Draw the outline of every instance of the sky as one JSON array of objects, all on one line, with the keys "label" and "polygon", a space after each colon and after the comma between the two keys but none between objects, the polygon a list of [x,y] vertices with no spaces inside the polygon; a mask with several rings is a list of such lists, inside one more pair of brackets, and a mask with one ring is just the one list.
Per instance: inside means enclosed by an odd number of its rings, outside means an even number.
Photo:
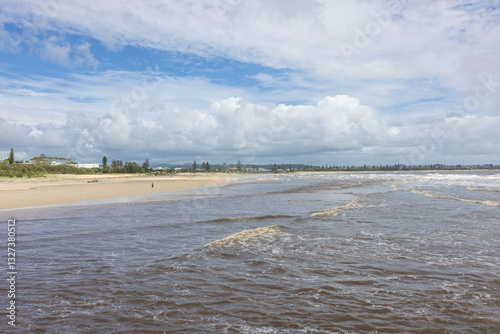
[{"label": "sky", "polygon": [[16,160],[28,160],[39,155],[66,157],[78,162],[100,162],[103,158],[142,162],[149,159],[152,164],[199,162],[264,164],[271,163],[299,163],[320,165],[403,164],[500,164],[500,1],[432,1],[355,0],[350,1],[308,0],[257,0],[125,1],[0,0],[0,158],[7,157],[13,147]]}]

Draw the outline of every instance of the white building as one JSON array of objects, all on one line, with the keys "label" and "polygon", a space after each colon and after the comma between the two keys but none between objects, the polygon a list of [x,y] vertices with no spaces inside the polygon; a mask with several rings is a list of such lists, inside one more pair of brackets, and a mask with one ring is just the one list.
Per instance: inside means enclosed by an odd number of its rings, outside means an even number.
[{"label": "white building", "polygon": [[55,166],[59,165],[63,165],[66,164],[66,161],[55,159],[50,159],[48,160],[50,164],[51,165]]},{"label": "white building", "polygon": [[98,163],[78,163],[77,166],[79,168],[100,168],[100,164]]}]

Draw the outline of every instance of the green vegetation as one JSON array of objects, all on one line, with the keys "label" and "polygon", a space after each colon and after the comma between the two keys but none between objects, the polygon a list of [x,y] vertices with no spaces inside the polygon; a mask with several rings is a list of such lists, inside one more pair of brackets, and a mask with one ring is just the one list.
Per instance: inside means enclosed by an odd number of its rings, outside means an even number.
[{"label": "green vegetation", "polygon": [[202,165],[202,170],[206,172],[210,172],[211,170],[210,164],[207,162],[203,162]]},{"label": "green vegetation", "polygon": [[51,165],[69,165],[76,166],[77,164],[78,163],[72,161],[69,159],[61,157],[48,157],[43,154],[40,155],[40,156],[32,158],[30,162],[34,164]]},{"label": "green vegetation", "polygon": [[146,159],[146,160],[143,165],[142,168],[145,171],[150,171],[150,168],[149,159]]},{"label": "green vegetation", "polygon": [[251,173],[283,173],[309,171],[338,172],[377,171],[404,171],[445,170],[500,169],[500,165],[487,164],[479,165],[450,165],[438,164],[411,166],[401,164],[387,165],[340,166],[328,165],[317,166],[305,164],[282,164],[254,165],[243,165],[240,160],[235,164],[215,164],[211,165],[207,162],[203,162],[200,170],[195,160],[192,165],[186,164],[176,168],[172,167],[152,168],[148,159],[140,166],[135,162],[125,162],[113,159],[109,166],[107,156],[102,157],[102,167],[88,168],[79,168],[77,163],[62,157],[48,157],[43,154],[33,158],[28,162],[16,162],[14,158],[14,151],[12,148],[9,157],[0,163],[0,177],[39,177],[48,174],[87,174],[110,173],[146,173],[167,174],[189,172],[228,172]]},{"label": "green vegetation", "polygon": [[92,170],[83,168],[79,168],[73,165],[67,164],[54,165],[42,163],[12,163],[14,164],[6,163],[0,163],[0,176],[5,177],[38,177],[42,176],[46,174],[91,174],[96,173]]},{"label": "green vegetation", "polygon": [[9,155],[8,162],[9,164],[13,164],[15,162],[14,157],[14,152],[13,148],[11,148],[10,157]]},{"label": "green vegetation", "polygon": [[113,160],[111,166],[107,164],[107,157],[103,156],[103,164],[102,168],[79,168],[77,163],[62,157],[48,157],[43,154],[37,157],[32,158],[30,162],[16,162],[14,159],[14,150],[12,149],[9,157],[0,163],[0,177],[41,177],[47,174],[86,174],[109,173],[150,173],[149,162],[147,158],[142,168],[136,162],[126,162],[125,164],[120,160]]},{"label": "green vegetation", "polygon": [[326,165],[318,166],[306,164],[287,164],[283,163],[279,164],[275,163],[266,165],[244,164],[240,160],[235,164],[217,164],[209,165],[208,162],[204,162],[201,169],[195,169],[197,165],[193,164],[193,168],[183,167],[180,166],[175,169],[180,172],[199,172],[203,171],[218,172],[264,173],[282,173],[310,171],[329,172],[347,172],[370,171],[421,171],[434,170],[438,171],[455,170],[468,170],[477,169],[481,170],[496,169],[500,169],[500,165],[487,164],[479,165],[449,165],[441,164],[419,165],[406,165],[402,164],[386,165],[374,165],[350,166],[342,165],[344,166]]}]

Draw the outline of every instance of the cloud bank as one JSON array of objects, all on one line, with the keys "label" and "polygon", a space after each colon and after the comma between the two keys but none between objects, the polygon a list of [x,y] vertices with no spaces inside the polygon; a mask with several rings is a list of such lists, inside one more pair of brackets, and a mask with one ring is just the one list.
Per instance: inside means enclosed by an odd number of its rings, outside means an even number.
[{"label": "cloud bank", "polygon": [[[486,160],[492,158],[487,153],[500,149],[500,138],[496,130],[500,120],[498,116],[455,115],[426,122],[394,125],[393,119],[347,95],[326,96],[315,103],[306,105],[255,103],[236,96],[224,98],[226,87],[215,88],[209,83],[197,80],[167,78],[151,81],[128,77],[126,94],[113,87],[103,78],[95,89],[92,104],[75,101],[74,95],[68,94],[63,100],[60,93],[44,93],[44,100],[52,100],[63,105],[72,102],[71,111],[54,112],[54,119],[27,124],[0,117],[0,141],[7,147],[15,147],[20,156],[28,159],[41,153],[49,155],[62,155],[80,161],[99,161],[105,154],[110,159],[144,161],[147,157],[154,162],[188,162],[194,159],[227,162],[239,160],[246,163],[293,162],[309,163],[313,160],[326,164],[389,163],[422,164],[446,160],[451,163],[461,163],[457,156],[477,155]],[[179,87],[197,87],[201,91],[212,88],[203,99],[178,98],[190,93],[188,88],[184,91]],[[66,86],[65,82],[45,83],[33,81],[33,86],[48,87],[57,92],[58,85]],[[108,73],[111,83],[118,76],[127,81],[123,73]],[[215,101],[210,101],[209,96],[223,96]],[[94,84],[93,77],[88,77],[89,85]],[[77,85],[74,89],[79,89],[90,86]],[[103,99],[109,95],[117,99]],[[90,105],[98,111],[89,110]],[[29,95],[34,92],[22,92]]]}]

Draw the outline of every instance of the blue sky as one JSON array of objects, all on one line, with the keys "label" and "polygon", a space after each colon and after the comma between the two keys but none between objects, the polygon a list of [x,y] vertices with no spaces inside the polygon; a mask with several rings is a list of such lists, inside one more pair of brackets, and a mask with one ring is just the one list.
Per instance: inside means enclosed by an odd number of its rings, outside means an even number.
[{"label": "blue sky", "polygon": [[0,0],[0,156],[8,156],[12,146],[18,159],[29,159],[40,154],[63,156],[82,162],[99,162],[105,154],[110,159],[142,162],[148,157],[153,164],[197,161],[262,163],[355,164],[500,163],[500,39],[500,12],[497,1],[353,1],[345,2],[302,0],[249,1],[229,0],[207,1],[128,1],[13,1]]}]

